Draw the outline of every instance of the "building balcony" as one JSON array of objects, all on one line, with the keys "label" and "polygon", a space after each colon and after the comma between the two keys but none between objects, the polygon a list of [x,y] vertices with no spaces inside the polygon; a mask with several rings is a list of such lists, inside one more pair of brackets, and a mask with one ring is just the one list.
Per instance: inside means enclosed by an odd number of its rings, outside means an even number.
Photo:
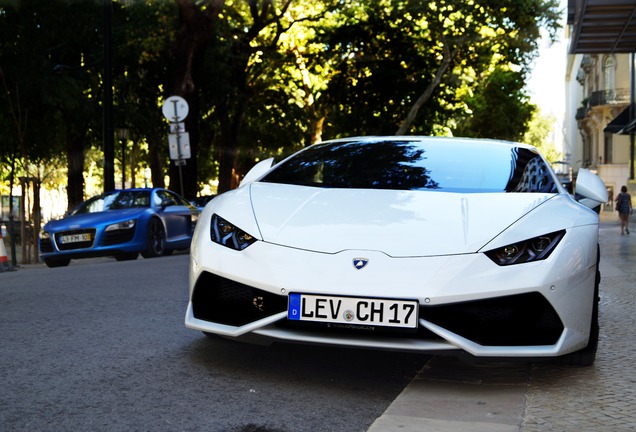
[{"label": "building balcony", "polygon": [[589,98],[589,107],[601,106],[608,105],[628,105],[630,102],[630,92],[629,87],[625,89],[619,89],[598,91],[592,92]]},{"label": "building balcony", "polygon": [[582,120],[586,117],[588,109],[587,106],[583,106],[578,108],[575,115],[575,119],[579,121]]}]

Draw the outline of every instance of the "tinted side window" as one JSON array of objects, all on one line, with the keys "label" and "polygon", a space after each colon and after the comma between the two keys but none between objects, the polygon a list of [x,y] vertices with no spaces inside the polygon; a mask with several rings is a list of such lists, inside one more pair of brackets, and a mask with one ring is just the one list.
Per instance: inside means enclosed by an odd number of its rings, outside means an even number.
[{"label": "tinted side window", "polygon": [[513,166],[510,179],[505,189],[508,192],[531,192],[554,193],[558,190],[548,167],[540,156],[524,148],[515,148],[513,151]]},{"label": "tinted side window", "polygon": [[161,191],[157,191],[157,195],[158,201],[157,205],[161,205],[166,202],[168,206],[175,205],[183,205],[177,196],[168,191],[167,191],[159,190]]}]

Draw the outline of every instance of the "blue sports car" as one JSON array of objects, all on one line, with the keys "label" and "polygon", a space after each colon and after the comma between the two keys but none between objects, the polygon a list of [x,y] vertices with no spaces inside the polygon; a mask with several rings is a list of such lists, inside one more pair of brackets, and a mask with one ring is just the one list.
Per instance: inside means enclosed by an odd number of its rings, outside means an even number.
[{"label": "blue sports car", "polygon": [[62,219],[48,222],[40,233],[39,240],[40,256],[48,267],[58,267],[68,265],[71,259],[104,256],[113,256],[119,261],[136,259],[139,253],[146,258],[168,255],[174,250],[189,248],[199,212],[197,208],[176,193],[165,189],[153,188],[140,188],[112,191],[91,198],[81,204],[71,213]]}]

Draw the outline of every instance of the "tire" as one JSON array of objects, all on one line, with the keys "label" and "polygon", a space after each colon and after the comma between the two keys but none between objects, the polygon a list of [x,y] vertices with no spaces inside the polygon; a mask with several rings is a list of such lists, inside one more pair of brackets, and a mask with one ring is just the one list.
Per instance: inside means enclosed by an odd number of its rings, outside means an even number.
[{"label": "tire", "polygon": [[66,258],[49,258],[44,260],[45,263],[47,267],[51,268],[62,267],[68,266],[70,262],[70,259]]},{"label": "tire", "polygon": [[558,359],[557,363],[564,366],[575,366],[582,367],[594,365],[597,351],[600,329],[598,318],[600,297],[599,296],[599,289],[601,278],[601,274],[599,270],[600,256],[600,247],[597,255],[597,259],[593,307],[589,340],[586,347],[573,353],[562,356]]},{"label": "tire", "polygon": [[147,237],[147,245],[145,250],[141,252],[142,256],[145,258],[149,258],[158,257],[164,255],[166,251],[165,246],[165,229],[160,219],[154,218],[148,222]]},{"label": "tire", "polygon": [[123,261],[136,260],[138,257],[139,253],[137,252],[130,252],[128,253],[122,253],[114,256],[117,261]]}]

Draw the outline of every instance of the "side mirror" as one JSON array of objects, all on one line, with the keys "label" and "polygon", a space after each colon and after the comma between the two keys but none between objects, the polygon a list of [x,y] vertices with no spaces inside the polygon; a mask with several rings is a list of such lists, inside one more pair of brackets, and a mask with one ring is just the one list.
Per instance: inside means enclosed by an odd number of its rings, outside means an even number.
[{"label": "side mirror", "polygon": [[606,186],[600,178],[586,169],[582,168],[579,171],[576,182],[575,195],[580,203],[588,207],[593,209],[608,201],[608,195]]},{"label": "side mirror", "polygon": [[274,158],[272,157],[259,162],[251,168],[241,181],[239,187],[252,182],[256,180],[266,173],[273,166],[274,162]]},{"label": "side mirror", "polygon": [[161,203],[161,209],[164,210],[165,210],[166,207],[174,205],[174,202],[171,200],[167,198],[165,198]]}]

